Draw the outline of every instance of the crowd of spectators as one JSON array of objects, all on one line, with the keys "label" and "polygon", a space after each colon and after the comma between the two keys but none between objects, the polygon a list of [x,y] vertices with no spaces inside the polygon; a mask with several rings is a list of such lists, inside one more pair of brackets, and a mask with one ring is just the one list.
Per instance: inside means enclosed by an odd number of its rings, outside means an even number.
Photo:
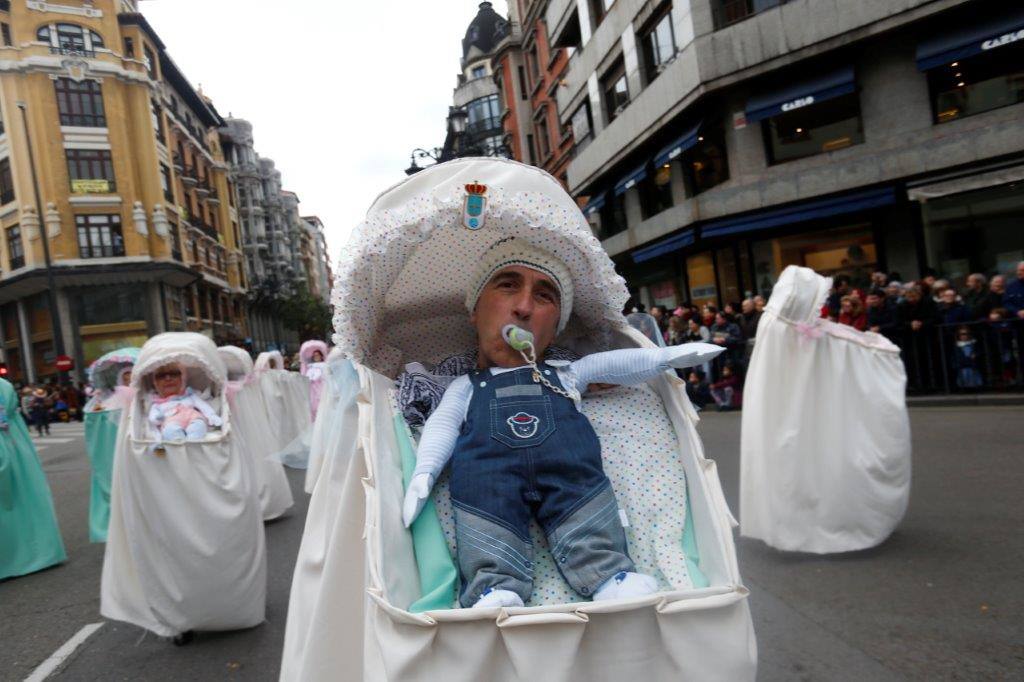
[{"label": "crowd of spectators", "polygon": [[[899,346],[907,370],[909,390],[974,390],[986,387],[996,389],[1024,386],[1021,373],[1021,351],[1024,346],[1024,260],[1011,276],[975,274],[968,275],[960,289],[931,269],[918,281],[902,282],[898,273],[875,272],[857,287],[846,275],[835,276],[832,288],[821,311],[821,316],[857,329],[882,334]],[[727,350],[706,366],[684,371],[690,400],[700,408],[713,404],[721,411],[741,408],[743,381],[766,300],[761,296],[752,296],[740,302],[727,304],[720,309],[711,303],[699,307],[688,302],[672,310],[660,305],[651,306],[649,315],[642,304],[631,301],[624,312],[631,323],[658,342],[673,345],[695,341],[721,344]],[[639,319],[650,316],[650,326],[641,325]],[[656,324],[660,341],[650,331]]]},{"label": "crowd of spectators", "polygon": [[20,412],[30,428],[35,428],[39,436],[49,435],[51,422],[83,421],[84,409],[87,397],[83,383],[58,386],[53,380],[47,383],[23,385],[16,385],[20,398]]}]

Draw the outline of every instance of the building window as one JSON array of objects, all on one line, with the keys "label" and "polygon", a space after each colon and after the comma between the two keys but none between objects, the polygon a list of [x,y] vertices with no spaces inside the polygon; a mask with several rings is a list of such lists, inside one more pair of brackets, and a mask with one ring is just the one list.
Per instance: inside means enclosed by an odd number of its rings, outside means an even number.
[{"label": "building window", "polygon": [[796,109],[767,119],[762,122],[767,147],[769,164],[776,164],[860,144],[864,141],[862,123],[857,92]]},{"label": "building window", "polygon": [[153,127],[156,133],[158,142],[166,146],[166,132],[161,109],[159,105],[155,100],[151,100],[151,115]]},{"label": "building window", "polygon": [[719,129],[709,131],[698,137],[697,144],[685,153],[683,158],[684,178],[688,187],[690,196],[695,196],[724,182],[729,179],[729,172],[723,131]]},{"label": "building window", "polygon": [[116,190],[111,154],[110,150],[67,149],[66,155],[71,191],[75,193],[108,193]]},{"label": "building window", "polygon": [[13,181],[10,163],[10,158],[5,158],[0,161],[0,205],[9,203],[15,200]]},{"label": "building window", "polygon": [[629,101],[629,94],[623,59],[620,58],[601,79],[601,89],[604,97],[606,114],[608,123],[615,119],[625,108]]},{"label": "building window", "polygon": [[0,24],[0,33],[2,33],[2,41],[4,46],[12,46],[12,41],[10,27],[8,23],[4,22]]},{"label": "building window", "polygon": [[607,199],[599,212],[600,220],[600,229],[597,237],[602,240],[626,230],[628,226],[625,209],[625,193],[617,195],[609,190]]},{"label": "building window", "polygon": [[102,37],[95,32],[74,24],[59,23],[47,25],[40,27],[37,32],[37,40],[49,44],[53,53],[66,54],[81,54],[87,56],[94,56],[94,51],[105,47]]},{"label": "building window", "polygon": [[667,162],[653,169],[638,185],[639,190],[642,218],[647,219],[673,206],[671,186],[672,172],[673,167],[671,162]]},{"label": "building window", "polygon": [[103,102],[101,85],[95,81],[89,80],[78,82],[68,78],[59,78],[54,82],[61,125],[66,126],[106,127],[105,111]]},{"label": "building window", "polygon": [[486,133],[501,127],[499,98],[496,94],[472,100],[467,106],[467,134],[472,138]]},{"label": "building window", "polygon": [[785,3],[790,0],[714,0],[712,5],[714,18],[715,28],[720,29],[742,20],[750,16]]},{"label": "building window", "polygon": [[125,56],[130,58],[135,56],[134,39],[131,37],[125,37],[123,43],[124,41],[124,48]]},{"label": "building window", "polygon": [[1007,106],[1024,102],[1024,44],[1019,43],[994,50],[927,71],[935,123],[941,123]]},{"label": "building window", "polygon": [[535,42],[528,52],[526,57],[529,68],[530,76],[530,86],[531,90],[536,87],[541,80],[541,75],[540,62],[538,54],[538,48]]},{"label": "building window", "polygon": [[525,70],[523,66],[518,66],[517,69],[520,98],[524,100],[529,98]]},{"label": "building window", "polygon": [[125,255],[121,226],[121,216],[116,214],[109,215],[77,215],[75,219],[78,236],[80,258],[116,257]]},{"label": "building window", "polygon": [[146,44],[143,47],[146,64],[147,72],[151,79],[156,80],[157,76],[156,58],[152,50]]},{"label": "building window", "polygon": [[532,165],[536,165],[536,155],[534,145],[534,136],[531,134],[527,134],[527,151],[528,157],[527,162]]},{"label": "building window", "polygon": [[165,200],[173,205],[174,202],[174,198],[171,179],[170,170],[165,164],[161,163],[160,168],[161,184]]},{"label": "building window", "polygon": [[593,20],[593,25],[595,29],[598,26],[613,4],[614,4],[615,0],[589,0],[590,4],[590,13]]},{"label": "building window", "polygon": [[571,127],[575,148],[577,152],[582,151],[590,142],[593,138],[591,113],[589,101],[585,101],[583,105],[578,108],[571,118]]},{"label": "building window", "polygon": [[536,123],[536,131],[538,143],[539,159],[542,164],[551,153],[550,138],[546,117],[546,110],[541,118]]},{"label": "building window", "polygon": [[174,223],[169,223],[169,230],[171,238],[171,250],[172,256],[175,260],[182,261],[182,256],[180,238],[178,225]]},{"label": "building window", "polygon": [[676,58],[676,46],[671,14],[671,4],[669,4],[648,24],[649,28],[641,37],[646,79],[649,84]]},{"label": "building window", "polygon": [[20,229],[20,225],[14,225],[6,228],[6,236],[8,249],[9,265],[10,270],[15,270],[25,265],[23,244],[21,238]]},{"label": "building window", "polygon": [[486,76],[486,67],[481,65],[482,66],[476,66],[471,69],[471,79],[477,79],[482,78]]}]

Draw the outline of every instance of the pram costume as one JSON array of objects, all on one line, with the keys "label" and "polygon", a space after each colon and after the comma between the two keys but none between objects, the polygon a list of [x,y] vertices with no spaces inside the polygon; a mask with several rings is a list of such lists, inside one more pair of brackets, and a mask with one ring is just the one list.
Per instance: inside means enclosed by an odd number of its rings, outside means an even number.
[{"label": "pram costume", "polygon": [[160,396],[155,393],[149,395],[150,407],[148,418],[150,425],[159,430],[162,438],[166,440],[201,440],[207,433],[210,426],[215,428],[221,426],[222,421],[205,400],[190,387],[186,387],[183,393],[166,396]]},{"label": "pram costume", "polygon": [[[656,593],[593,603],[569,585],[534,515],[529,513],[534,589],[524,607],[460,608],[456,508],[451,503],[454,469],[439,476],[409,532],[403,522],[403,499],[412,486],[418,457],[430,443],[406,419],[420,409],[405,406],[396,383],[404,368],[419,366],[440,385],[481,369],[451,359],[467,357],[478,341],[465,306],[475,265],[496,242],[512,236],[553,255],[571,272],[572,308],[563,332],[553,342],[573,356],[563,365],[551,354],[537,360],[543,379],[540,398],[558,399],[571,420],[577,403],[555,392],[585,385],[571,378],[571,361],[615,349],[656,349],[621,316],[629,292],[577,206],[554,179],[539,169],[501,159],[461,159],[427,168],[379,196],[342,251],[334,284],[334,341],[353,371],[340,374],[344,389],[319,406],[339,428],[328,430],[293,577],[281,670],[281,680],[398,679],[587,681],[642,676],[655,680],[754,679],[756,650],[745,589],[739,576],[728,512],[712,461],[706,460],[695,427],[697,417],[675,373],[662,371],[640,385],[583,391],[581,409],[600,443],[600,466],[614,490],[614,524],[625,515],[627,550],[637,572],[657,579]],[[479,399],[487,388],[536,391],[531,371],[519,373],[489,369],[470,386]],[[516,410],[499,423],[510,440],[541,437],[547,412]],[[569,435],[560,421],[540,446]],[[596,472],[588,480],[596,498],[607,486]],[[412,383],[409,396],[440,406]],[[476,434],[496,443],[487,426]],[[467,406],[453,420],[465,421]]]}]

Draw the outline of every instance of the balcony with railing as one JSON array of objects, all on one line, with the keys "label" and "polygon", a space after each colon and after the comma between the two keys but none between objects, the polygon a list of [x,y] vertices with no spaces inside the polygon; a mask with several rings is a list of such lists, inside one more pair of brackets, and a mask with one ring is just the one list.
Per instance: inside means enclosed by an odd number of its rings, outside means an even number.
[{"label": "balcony with railing", "polygon": [[186,188],[193,188],[197,186],[198,182],[198,177],[195,168],[192,166],[185,166],[180,175],[181,181]]}]

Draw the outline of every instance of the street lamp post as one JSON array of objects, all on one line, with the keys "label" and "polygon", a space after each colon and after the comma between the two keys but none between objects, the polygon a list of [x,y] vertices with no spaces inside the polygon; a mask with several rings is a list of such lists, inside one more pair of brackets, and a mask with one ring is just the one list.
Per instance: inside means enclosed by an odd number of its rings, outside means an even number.
[{"label": "street lamp post", "polygon": [[[27,104],[23,101],[17,101],[16,106],[20,109],[27,149],[34,194],[38,225],[43,250],[48,292],[48,300],[55,351],[58,356],[65,356],[65,348],[57,303],[56,286],[48,240],[47,226],[44,219],[32,144],[27,117]],[[58,370],[59,383],[64,384],[67,378],[65,371]]]}]

